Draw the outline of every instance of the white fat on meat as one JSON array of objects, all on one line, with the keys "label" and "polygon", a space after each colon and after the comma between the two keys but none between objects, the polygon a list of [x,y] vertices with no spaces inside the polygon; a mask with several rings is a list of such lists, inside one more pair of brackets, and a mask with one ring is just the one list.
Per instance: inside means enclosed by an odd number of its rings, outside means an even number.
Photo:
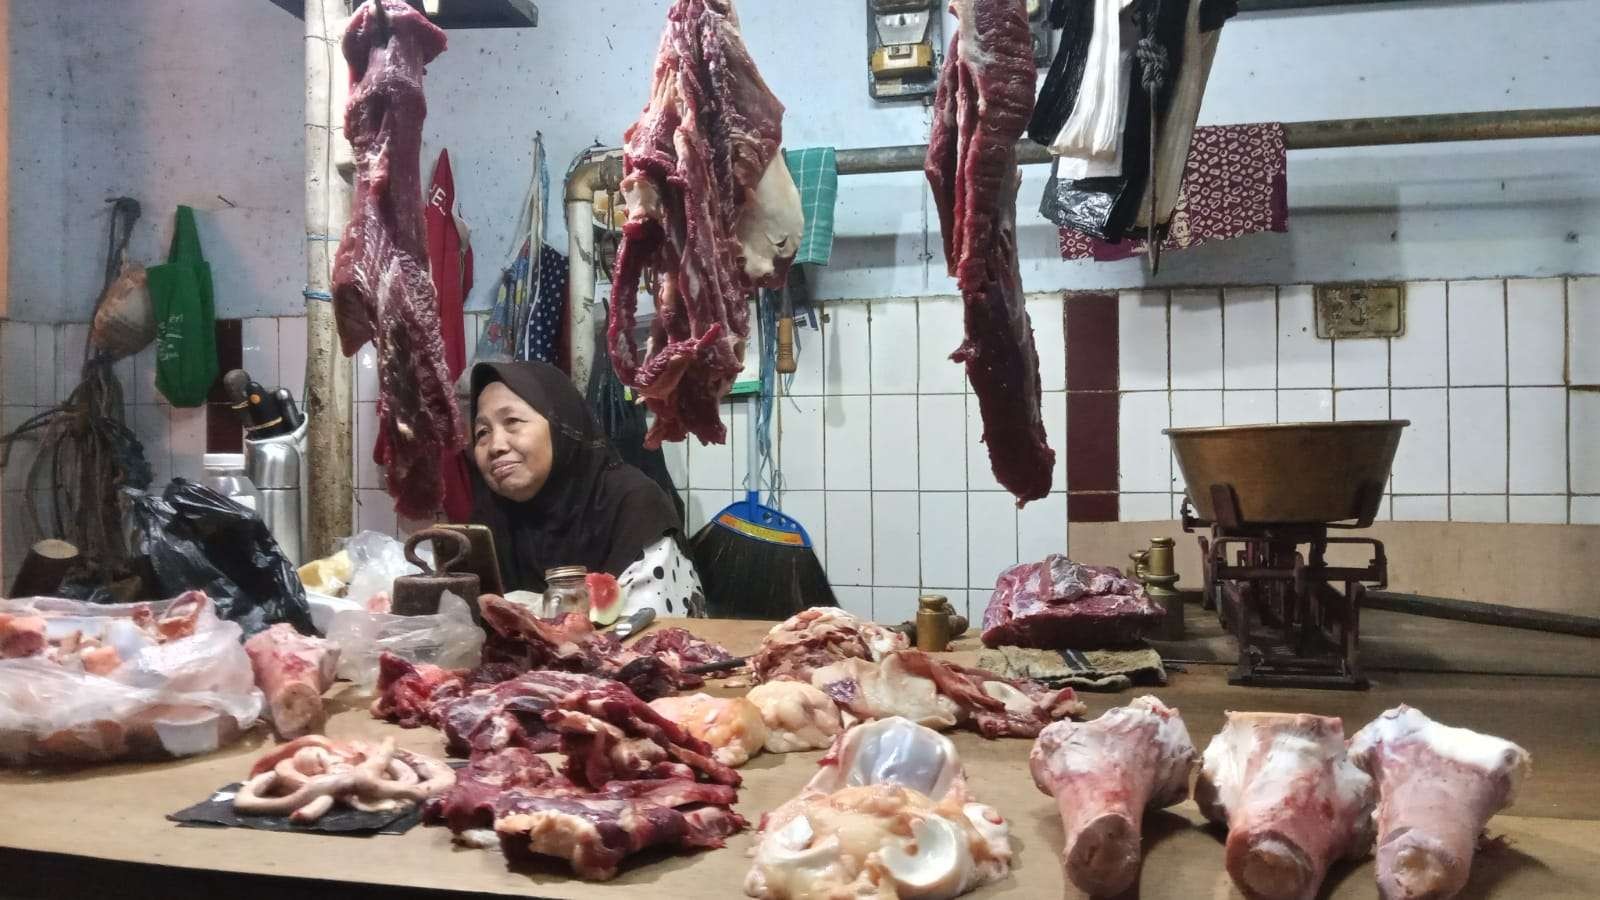
[{"label": "white fat on meat", "polygon": [[1197,753],[1178,711],[1152,696],[1143,696],[1128,705],[1111,709],[1090,722],[1058,721],[1044,727],[1030,753],[1031,772],[1040,790],[1056,799],[1065,834],[1062,861],[1067,878],[1081,890],[1094,895],[1117,895],[1136,880],[1141,860],[1141,822],[1145,810],[1171,806],[1187,798],[1190,772]]},{"label": "white fat on meat", "polygon": [[1208,819],[1227,826],[1226,869],[1246,895],[1264,900],[1308,900],[1316,895],[1330,863],[1337,858],[1359,858],[1371,848],[1372,810],[1376,794],[1372,779],[1348,758],[1340,719],[1302,714],[1229,712],[1224,726],[1205,749],[1194,800]]},{"label": "white fat on meat", "polygon": [[334,683],[340,655],[339,645],[323,639],[301,635],[290,624],[278,623],[254,635],[243,644],[251,662],[256,683],[265,696],[274,730],[282,738],[295,738],[321,729],[326,718],[321,695]]},{"label": "white fat on meat", "polygon": [[773,155],[756,186],[752,201],[743,207],[736,225],[744,271],[753,283],[769,283],[777,269],[776,260],[792,260],[798,252],[804,226],[804,220],[799,193],[786,164],[783,152]]},{"label": "white fat on meat", "polygon": [[715,698],[703,692],[689,695],[660,698],[650,702],[650,706],[665,717],[678,723],[691,735],[712,745],[716,761],[734,768],[740,767],[767,744],[769,733],[762,711],[746,697]]},{"label": "white fat on meat", "polygon": [[1528,752],[1510,741],[1462,728],[1443,725],[1403,704],[1380,715],[1352,738],[1349,750],[1354,763],[1373,777],[1378,787],[1376,866],[1380,895],[1390,899],[1452,898],[1466,886],[1478,838],[1491,816],[1513,804],[1519,785],[1531,767]]},{"label": "white fat on meat", "polygon": [[820,749],[828,746],[843,729],[839,708],[828,696],[814,686],[800,682],[784,680],[757,685],[748,692],[746,699],[757,707],[767,729],[765,747],[766,752],[783,753]]},{"label": "white fat on meat", "polygon": [[812,684],[821,689],[836,701],[846,716],[847,723],[898,716],[930,728],[944,730],[956,726],[960,706],[939,692],[934,681],[907,670],[899,654],[890,654],[879,664],[853,657],[816,670],[812,675]]},{"label": "white fat on meat", "polygon": [[766,816],[745,884],[746,894],[759,898],[892,897],[948,899],[1007,876],[1010,865],[1009,825],[996,809],[970,799],[955,746],[945,737],[905,719],[891,718],[852,728],[837,739],[810,783],[798,795]]}]

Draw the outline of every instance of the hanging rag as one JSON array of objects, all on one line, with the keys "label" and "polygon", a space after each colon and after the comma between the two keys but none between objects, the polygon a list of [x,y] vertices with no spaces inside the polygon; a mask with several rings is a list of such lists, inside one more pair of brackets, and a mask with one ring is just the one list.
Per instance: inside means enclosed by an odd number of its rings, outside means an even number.
[{"label": "hanging rag", "polygon": [[[453,382],[460,378],[465,367],[465,326],[464,303],[472,282],[471,254],[467,228],[457,214],[453,174],[447,150],[441,150],[435,165],[424,211],[430,272],[436,294],[447,371]],[[459,447],[466,443],[466,435],[461,435],[457,446],[441,448],[440,455],[443,486],[443,508],[450,522],[464,522],[470,518],[473,500],[471,482],[466,460]],[[387,461],[386,432],[381,432],[374,458],[381,464]]]},{"label": "hanging rag", "polygon": [[538,274],[521,343],[524,348],[522,359],[549,362],[571,375],[569,342],[564,339],[568,296],[567,292],[568,278],[567,256],[545,244],[542,249],[537,270]]},{"label": "hanging rag", "polygon": [[1167,683],[1166,669],[1158,652],[1151,647],[1099,650],[1048,650],[1004,646],[981,651],[978,661],[978,667],[1009,678],[1034,680],[1053,688],[1068,686],[1080,691],[1111,692],[1124,690],[1135,685],[1163,685]]},{"label": "hanging rag", "polygon": [[795,264],[825,265],[829,263],[834,234],[834,213],[837,196],[838,178],[835,147],[819,147],[784,151],[786,162],[798,190],[804,215],[804,226],[799,248],[794,260]]},{"label": "hanging rag", "polygon": [[[507,362],[525,358],[525,338],[530,313],[529,302],[534,295],[539,261],[533,256],[532,248],[543,246],[543,231],[547,216],[549,177],[541,133],[536,133],[533,144],[532,176],[521,206],[519,220],[513,231],[511,246],[500,273],[494,301],[473,355],[474,362]],[[469,375],[465,373],[456,382],[457,394],[464,397],[470,395]]]},{"label": "hanging rag", "polygon": [[146,279],[158,326],[156,386],[174,407],[196,407],[204,403],[219,370],[215,338],[215,318],[212,274],[203,256],[193,208],[179,205],[177,209],[174,233],[167,263],[146,269]]},{"label": "hanging rag", "polygon": [[[1178,250],[1255,233],[1286,231],[1288,218],[1284,130],[1281,122],[1195,128],[1182,182],[1162,246],[1164,250]],[[1060,248],[1063,259],[1092,258],[1101,262],[1132,258],[1146,251],[1142,238],[1109,243],[1068,227],[1060,228]]]}]

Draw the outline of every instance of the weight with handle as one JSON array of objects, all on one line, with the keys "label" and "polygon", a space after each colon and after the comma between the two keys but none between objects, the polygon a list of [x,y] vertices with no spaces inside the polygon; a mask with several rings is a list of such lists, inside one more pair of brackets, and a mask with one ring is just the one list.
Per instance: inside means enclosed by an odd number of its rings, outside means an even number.
[{"label": "weight with handle", "polygon": [[[475,573],[449,573],[450,567],[464,560],[469,553],[469,542],[462,533],[440,528],[429,528],[416,533],[409,538],[404,549],[406,559],[423,570],[421,574],[396,577],[393,585],[391,611],[396,615],[437,615],[441,596],[447,591],[462,598],[476,611],[480,581]],[[454,553],[446,560],[432,569],[416,554],[416,547],[424,540],[434,540],[436,547],[453,545]]]}]

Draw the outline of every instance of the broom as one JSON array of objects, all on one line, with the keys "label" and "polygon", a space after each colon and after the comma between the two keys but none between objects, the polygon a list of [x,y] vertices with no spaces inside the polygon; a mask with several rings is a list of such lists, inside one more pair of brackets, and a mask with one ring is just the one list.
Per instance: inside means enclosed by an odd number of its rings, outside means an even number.
[{"label": "broom", "polygon": [[[804,527],[793,518],[760,503],[761,466],[758,445],[758,418],[754,407],[748,412],[748,483],[745,498],[727,506],[696,534],[691,543],[691,555],[705,592],[709,616],[721,618],[781,620],[812,606],[837,606],[829,581]],[[762,366],[765,376],[772,360],[764,354]],[[764,388],[773,381],[770,377],[762,378]],[[750,400],[754,406],[760,395]]]}]

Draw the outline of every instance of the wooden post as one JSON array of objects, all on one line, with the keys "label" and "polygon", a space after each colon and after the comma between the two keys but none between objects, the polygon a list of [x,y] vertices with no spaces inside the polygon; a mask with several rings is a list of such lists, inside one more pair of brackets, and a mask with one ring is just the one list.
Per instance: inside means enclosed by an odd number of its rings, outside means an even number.
[{"label": "wooden post", "polygon": [[307,278],[306,282],[307,342],[304,407],[308,420],[308,473],[305,479],[303,502],[310,505],[304,551],[308,560],[332,553],[336,541],[352,534],[354,514],[352,365],[341,353],[331,302],[331,276],[334,252],[351,203],[350,167],[339,162],[350,157],[342,126],[349,71],[338,46],[350,11],[346,0],[305,0],[305,112]]}]

